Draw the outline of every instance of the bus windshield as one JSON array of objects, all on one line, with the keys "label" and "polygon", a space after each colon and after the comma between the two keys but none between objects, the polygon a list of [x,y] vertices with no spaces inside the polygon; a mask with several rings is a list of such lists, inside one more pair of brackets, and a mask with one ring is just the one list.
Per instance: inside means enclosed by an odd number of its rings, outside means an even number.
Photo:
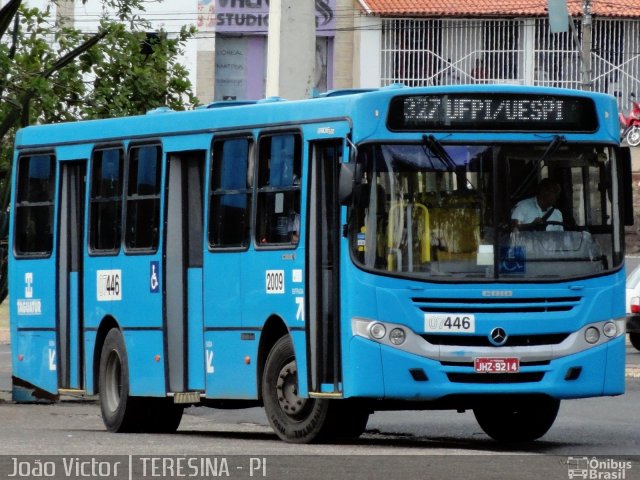
[{"label": "bus windshield", "polygon": [[562,137],[551,138],[548,143],[479,145],[441,144],[432,137],[427,137],[419,144],[395,144],[372,143],[359,146],[358,161],[362,167],[363,179],[355,188],[350,219],[350,237],[352,256],[361,267],[390,274],[437,281],[486,280],[535,281],[597,275],[618,267],[623,258],[617,180],[619,173],[613,148],[603,145],[568,144]]}]

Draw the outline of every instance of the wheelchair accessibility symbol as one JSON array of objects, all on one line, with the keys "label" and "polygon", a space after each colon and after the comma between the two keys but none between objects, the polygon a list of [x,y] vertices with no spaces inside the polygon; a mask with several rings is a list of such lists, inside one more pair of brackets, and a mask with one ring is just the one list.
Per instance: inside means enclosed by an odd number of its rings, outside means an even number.
[{"label": "wheelchair accessibility symbol", "polygon": [[519,273],[525,273],[526,257],[524,248],[519,246],[512,247],[500,247],[500,273],[510,274]]},{"label": "wheelchair accessibility symbol", "polygon": [[150,264],[150,293],[158,293],[159,291],[159,261],[151,261]]}]

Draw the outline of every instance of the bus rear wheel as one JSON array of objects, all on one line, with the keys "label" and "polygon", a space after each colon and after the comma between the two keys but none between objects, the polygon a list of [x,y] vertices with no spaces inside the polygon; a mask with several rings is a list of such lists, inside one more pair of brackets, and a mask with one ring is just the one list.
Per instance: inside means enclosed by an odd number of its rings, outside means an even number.
[{"label": "bus rear wheel", "polygon": [[139,430],[150,433],[173,433],[178,429],[183,415],[184,409],[184,405],[175,404],[171,398],[148,398],[142,397],[140,400],[144,416]]},{"label": "bus rear wheel", "polygon": [[515,398],[511,397],[503,399],[473,409],[477,421],[485,433],[495,440],[501,442],[530,442],[542,437],[552,426],[556,418],[560,404],[560,400],[547,397],[525,398]]},{"label": "bus rear wheel", "polygon": [[346,400],[335,400],[299,397],[298,390],[297,367],[292,343],[289,335],[279,339],[272,348],[266,360],[262,382],[262,394],[265,410],[271,426],[280,438],[290,443],[309,443],[330,440],[336,438],[356,438],[364,432],[369,415],[368,411],[360,408]]},{"label": "bus rear wheel", "polygon": [[129,382],[128,359],[123,336],[119,329],[111,329],[107,335],[104,342],[100,358],[99,377],[99,393],[102,417],[107,430],[111,432],[128,432],[137,431],[138,407],[136,400],[129,396]]},{"label": "bus rear wheel", "polygon": [[121,433],[136,432],[172,433],[178,428],[183,414],[183,406],[174,404],[171,399],[163,398],[133,397],[129,395],[129,382],[128,359],[124,339],[121,332],[117,329],[111,329],[107,335],[101,351],[99,373],[99,391],[101,410],[103,421],[108,431]]}]

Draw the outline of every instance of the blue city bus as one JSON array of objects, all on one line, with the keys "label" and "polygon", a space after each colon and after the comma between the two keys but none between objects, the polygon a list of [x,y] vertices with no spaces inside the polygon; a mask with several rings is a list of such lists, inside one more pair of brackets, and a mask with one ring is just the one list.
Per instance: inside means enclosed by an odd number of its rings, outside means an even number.
[{"label": "blue city bus", "polygon": [[[160,108],[142,116],[29,127],[17,133],[10,235],[10,302],[14,400],[21,402],[58,399],[60,395],[99,395],[105,427],[113,432],[171,432],[177,429],[186,405],[220,408],[264,407],[272,428],[285,442],[308,442],[357,437],[364,432],[370,413],[383,410],[472,410],[482,429],[497,441],[531,441],[544,435],[553,424],[562,400],[624,393],[625,337],[624,226],[631,220],[630,151],[620,147],[616,100],[606,95],[572,90],[495,85],[410,88],[399,85],[373,90],[335,91],[302,102],[271,98],[254,102],[222,102],[184,113]],[[511,213],[523,200],[541,213],[517,223]],[[542,210],[538,185],[554,184],[553,205]]]}]

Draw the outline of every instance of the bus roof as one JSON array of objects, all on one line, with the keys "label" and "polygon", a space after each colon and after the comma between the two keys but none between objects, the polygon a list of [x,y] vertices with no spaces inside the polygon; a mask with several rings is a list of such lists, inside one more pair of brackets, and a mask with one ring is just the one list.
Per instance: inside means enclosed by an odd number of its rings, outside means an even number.
[{"label": "bus roof", "polygon": [[586,96],[594,99],[600,110],[611,110],[617,119],[617,106],[614,98],[606,94],[566,89],[512,85],[468,85],[417,87],[411,88],[396,84],[375,90],[357,89],[329,92],[318,97],[302,100],[290,101],[275,97],[249,102],[215,102],[211,105],[187,111],[175,111],[165,107],[152,110],[145,115],[42,125],[29,126],[18,131],[15,144],[17,149],[27,149],[44,148],[67,144],[94,143],[104,143],[126,139],[157,137],[172,135],[205,133],[214,131],[248,129],[269,125],[295,125],[314,121],[367,118],[370,123],[372,110],[384,109],[380,119],[386,119],[386,110],[392,98],[399,95],[439,94],[450,93],[509,93],[514,94],[535,93],[543,95]]}]

